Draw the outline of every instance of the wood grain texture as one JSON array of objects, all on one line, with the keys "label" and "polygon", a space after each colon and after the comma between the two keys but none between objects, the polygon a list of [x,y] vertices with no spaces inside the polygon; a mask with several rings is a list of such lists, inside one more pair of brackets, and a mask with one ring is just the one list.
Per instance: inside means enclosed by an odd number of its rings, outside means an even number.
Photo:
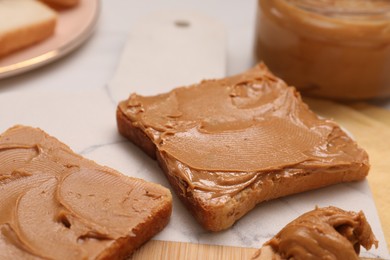
[{"label": "wood grain texture", "polygon": [[246,248],[223,246],[218,246],[198,244],[178,242],[158,241],[154,240],[149,242],[145,245],[133,255],[132,260],[157,259],[163,260],[180,259],[193,260],[198,259],[205,260],[218,259],[222,260],[251,259],[251,258],[257,249],[251,248]]},{"label": "wood grain texture", "polygon": [[[329,101],[310,99],[304,99],[315,112],[325,117],[333,119],[347,129],[353,134],[360,146],[367,150],[369,154],[371,163],[371,169],[368,179],[369,184],[372,191],[388,246],[390,248],[390,112],[379,108],[363,104],[348,106]],[[211,259],[221,260],[246,259],[250,259],[257,249],[223,246],[204,245],[179,242],[157,241],[151,241],[146,244],[133,255],[132,260],[151,259],[187,259],[191,260],[200,259],[204,260]],[[368,260],[370,258],[360,258]]]},{"label": "wood grain texture", "polygon": [[[162,260],[183,260],[181,259],[190,260],[236,260],[240,259],[245,260],[250,260],[257,250],[253,248],[245,248],[225,246],[219,246],[196,244],[179,242],[159,241],[154,240],[150,241],[137,251],[134,254],[130,259],[133,260],[157,259]],[[359,258],[362,260],[370,260],[374,258]]]},{"label": "wood grain texture", "polygon": [[372,119],[373,119],[385,124],[390,127],[390,110],[388,110],[372,105],[365,103],[360,102],[358,103],[348,104],[348,105],[359,112],[364,114]]}]

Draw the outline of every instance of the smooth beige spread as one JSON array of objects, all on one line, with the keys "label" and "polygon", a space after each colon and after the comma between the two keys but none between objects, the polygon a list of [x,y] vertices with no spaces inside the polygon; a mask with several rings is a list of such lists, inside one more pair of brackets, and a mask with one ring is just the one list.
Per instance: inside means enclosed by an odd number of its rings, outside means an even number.
[{"label": "smooth beige spread", "polygon": [[115,245],[115,240],[129,236],[134,236],[133,229],[146,220],[167,193],[166,188],[137,179],[126,177],[108,168],[99,166],[95,163],[73,153],[67,146],[40,130],[32,128],[18,126],[10,129],[0,137],[0,259],[95,259],[106,249]]},{"label": "smooth beige spread", "polygon": [[[277,256],[275,259],[293,259],[298,260],[303,259],[308,260],[313,259],[324,259],[335,260],[339,259],[348,260],[358,260],[361,245],[368,250],[374,245],[377,247],[378,243],[363,213],[348,212],[335,207],[328,207],[326,208],[318,208],[303,215],[291,222],[285,227],[273,238],[264,245],[272,248],[273,253]],[[253,259],[273,259],[271,258],[262,258],[262,248]],[[267,249],[263,251],[266,253]]]},{"label": "smooth beige spread", "polygon": [[222,202],[255,183],[260,181],[265,193],[272,189],[274,179],[282,177],[292,178],[303,173],[312,173],[317,171],[333,173],[339,171],[345,181],[349,180],[349,172],[339,170],[346,165],[350,165],[349,171],[364,178],[368,171],[368,158],[366,153],[334,123],[328,120],[318,118],[302,101],[296,90],[274,76],[261,64],[241,75],[219,80],[210,80],[194,86],[177,88],[168,93],[149,97],[132,94],[128,100],[120,103],[119,108],[132,122],[134,126],[142,129],[156,145],[165,160],[171,174],[176,174],[188,184],[188,188],[207,200],[212,199],[216,202]]},{"label": "smooth beige spread", "polygon": [[290,84],[295,86],[305,94],[338,99],[358,99],[390,97],[390,43],[390,1],[384,0],[259,0],[259,5],[257,23],[256,52],[258,59],[265,62],[275,74]]}]

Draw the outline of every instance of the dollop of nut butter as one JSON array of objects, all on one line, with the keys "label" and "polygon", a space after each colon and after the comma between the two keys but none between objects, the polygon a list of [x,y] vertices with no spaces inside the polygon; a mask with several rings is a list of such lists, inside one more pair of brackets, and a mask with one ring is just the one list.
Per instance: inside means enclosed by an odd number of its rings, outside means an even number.
[{"label": "dollop of nut butter", "polygon": [[331,206],[332,207],[318,208],[304,214],[291,222],[286,226],[273,238],[264,244],[263,248],[256,252],[252,259],[264,260],[267,259],[289,259],[300,260],[323,259],[336,260],[340,259],[349,260],[358,260],[361,245],[368,250],[374,245],[378,247],[378,242],[375,237],[368,222],[362,212],[355,212],[347,211]]}]

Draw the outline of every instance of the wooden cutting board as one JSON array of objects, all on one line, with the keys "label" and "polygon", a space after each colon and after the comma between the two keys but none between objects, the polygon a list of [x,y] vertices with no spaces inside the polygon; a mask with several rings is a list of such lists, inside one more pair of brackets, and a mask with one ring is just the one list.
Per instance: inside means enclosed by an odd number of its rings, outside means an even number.
[{"label": "wooden cutting board", "polygon": [[[351,132],[361,146],[366,149],[369,154],[371,163],[371,170],[368,179],[375,201],[386,239],[388,247],[390,247],[390,195],[390,157],[390,111],[367,105],[368,104],[355,104],[348,106],[329,101],[310,99],[305,100],[314,111],[325,117],[333,119]],[[247,248],[206,245],[178,242],[158,241],[152,240],[145,245],[134,254],[132,260],[149,259],[219,259],[223,260],[244,259],[250,259],[256,250],[253,248]]]},{"label": "wooden cutting board", "polygon": [[[157,259],[162,260],[183,260],[181,259],[190,260],[236,260],[240,259],[245,260],[250,260],[256,251],[258,249],[250,248],[245,248],[222,246],[203,245],[179,242],[157,241],[150,241],[137,251],[134,254],[131,260]],[[375,258],[359,258],[362,260],[370,260]]]}]

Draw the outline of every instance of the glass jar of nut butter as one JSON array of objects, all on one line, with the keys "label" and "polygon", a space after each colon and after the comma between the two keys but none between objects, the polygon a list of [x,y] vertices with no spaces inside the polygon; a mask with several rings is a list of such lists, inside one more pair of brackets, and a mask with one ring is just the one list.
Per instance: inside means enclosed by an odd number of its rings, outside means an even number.
[{"label": "glass jar of nut butter", "polygon": [[256,54],[258,59],[262,61],[278,76],[285,80],[289,85],[293,85],[306,95],[336,99],[347,100],[378,98],[390,98],[390,0],[259,0],[256,34]]}]

